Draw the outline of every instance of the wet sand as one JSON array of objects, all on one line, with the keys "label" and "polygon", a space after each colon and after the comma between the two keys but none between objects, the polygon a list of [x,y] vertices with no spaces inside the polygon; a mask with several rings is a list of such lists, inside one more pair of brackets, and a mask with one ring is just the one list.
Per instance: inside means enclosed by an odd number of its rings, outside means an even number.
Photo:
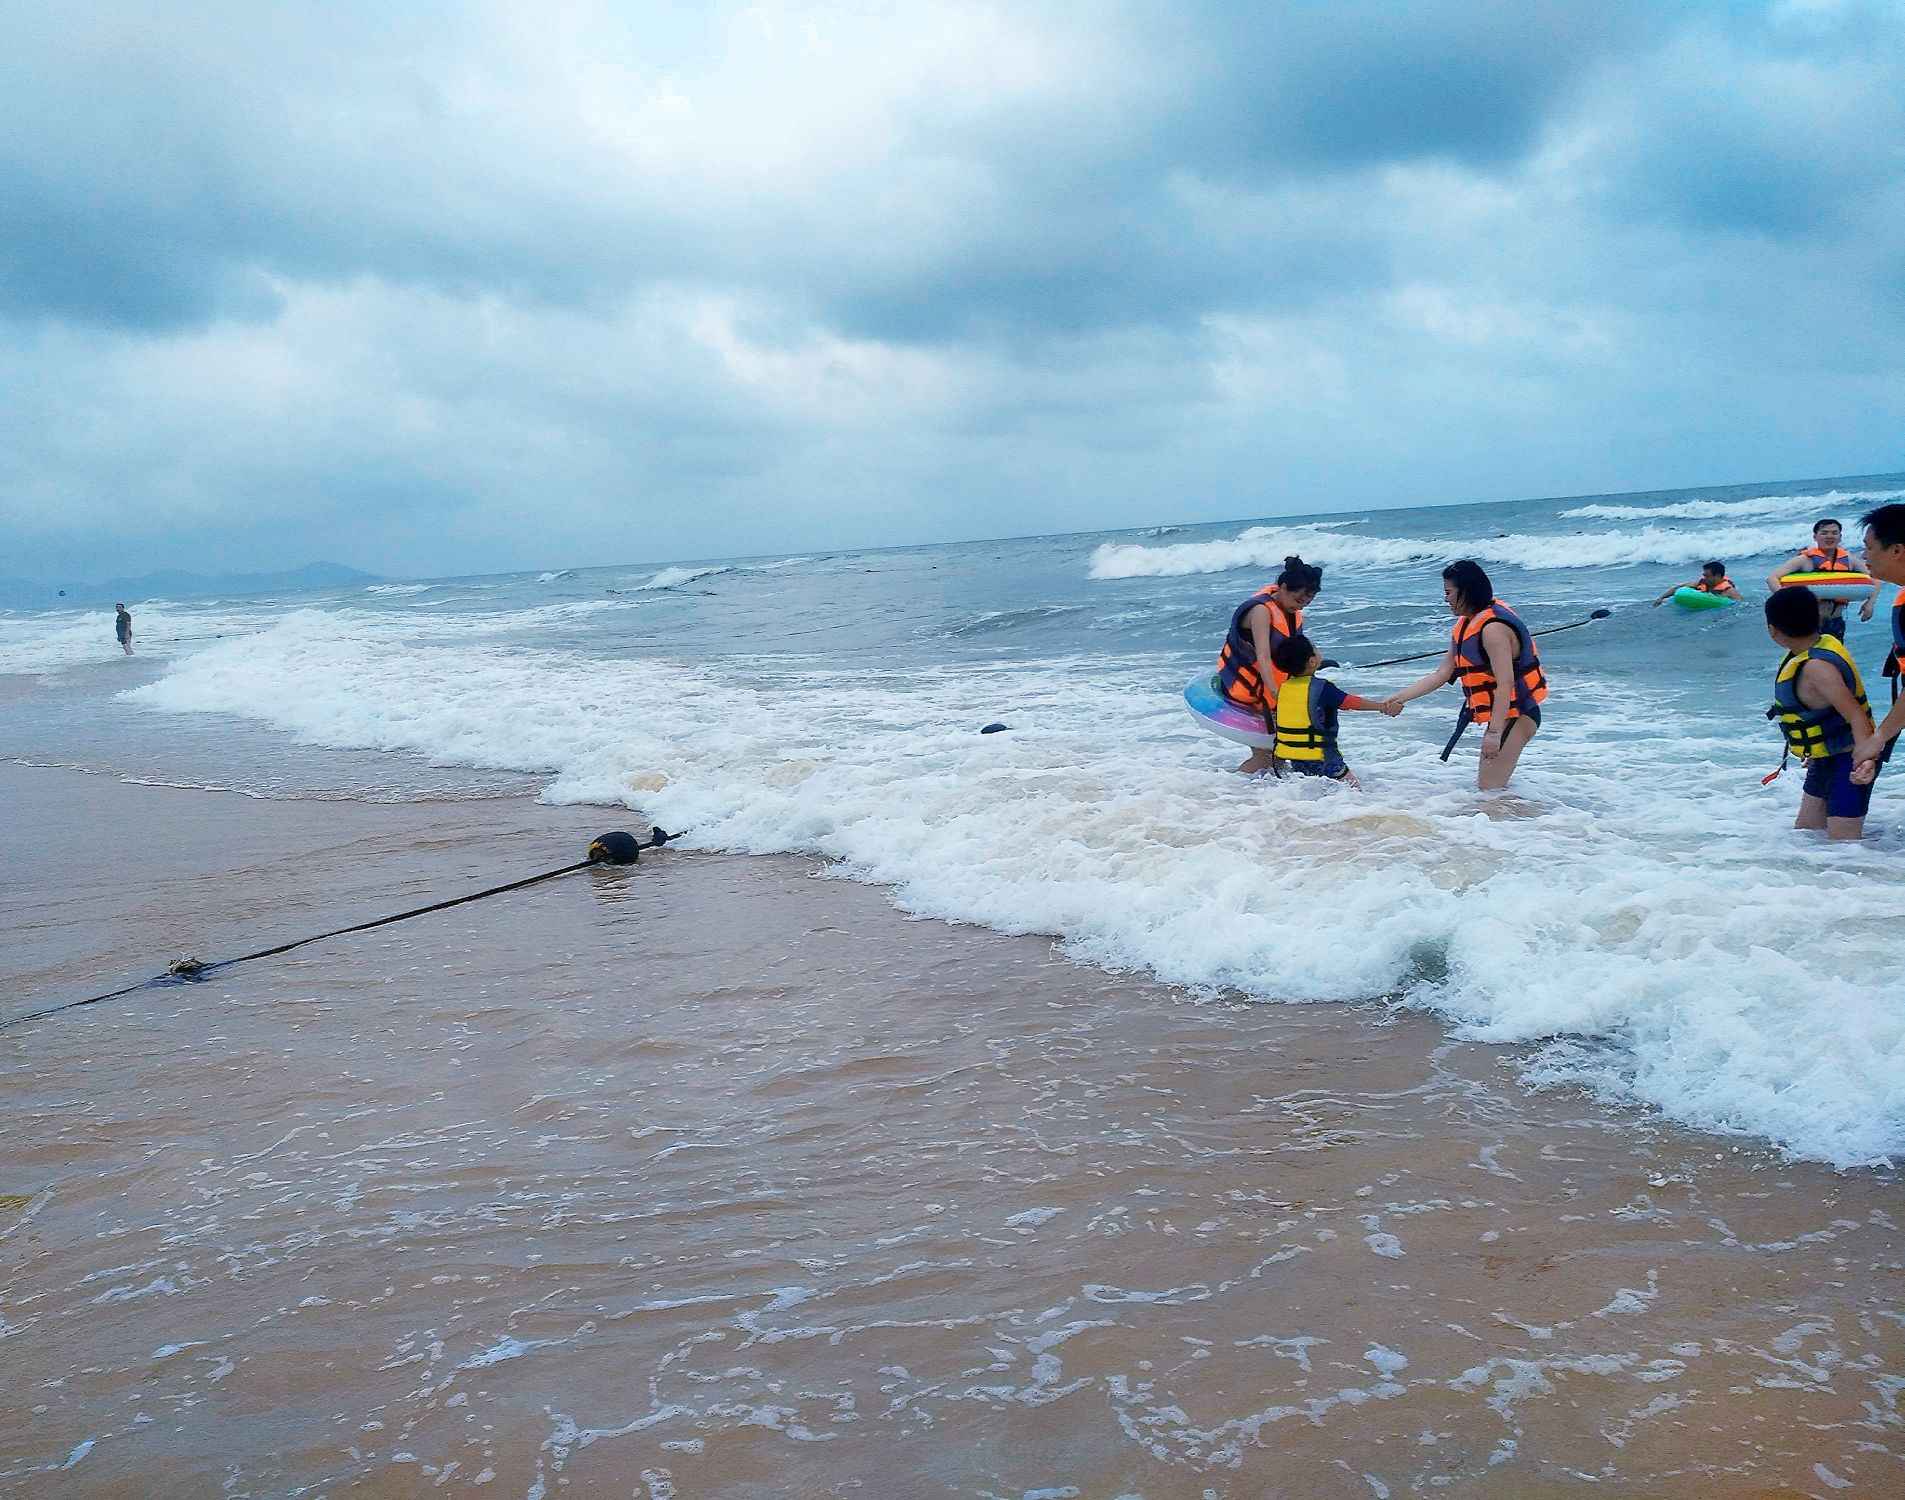
[{"label": "wet sand", "polygon": [[[815,877],[809,862],[661,852],[630,871],[601,870],[0,1033],[0,1331],[0,1488],[91,1495],[1127,1496],[1867,1496],[1905,1493],[1905,1247],[1889,1175],[1830,1173],[1565,1094],[1529,1095],[1504,1071],[1502,1050],[1449,1042],[1435,1023],[1370,1007],[1232,1005],[1071,965],[1040,941],[905,919],[875,889]],[[9,859],[0,879],[0,1014],[112,987],[186,953],[212,959],[563,864],[629,815],[503,800],[407,806],[263,801],[0,765]]]}]

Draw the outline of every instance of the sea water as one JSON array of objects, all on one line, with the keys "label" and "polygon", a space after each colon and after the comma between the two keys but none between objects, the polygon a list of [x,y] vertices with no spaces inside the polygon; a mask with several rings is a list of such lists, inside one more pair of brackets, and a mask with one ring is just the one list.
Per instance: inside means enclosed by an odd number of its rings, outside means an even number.
[{"label": "sea water", "polygon": [[[420,799],[512,794],[633,809],[706,849],[819,855],[830,874],[880,884],[909,913],[1055,937],[1076,962],[1268,1003],[1344,1000],[1434,1011],[1462,1036],[1507,1044],[1530,1085],[1573,1084],[1840,1166],[1888,1159],[1905,1146],[1905,1020],[1892,993],[1893,925],[1905,899],[1905,785],[1881,778],[1862,847],[1792,831],[1799,776],[1760,786],[1780,747],[1763,714],[1777,657],[1756,607],[1767,568],[1806,544],[1810,522],[1905,497],[1905,475],[1588,498],[1365,511],[876,551],[594,567],[239,599],[134,602],[140,656],[119,656],[106,612],[0,614],[0,672],[33,677],[0,719],[0,756],[121,776],[277,796]],[[1509,792],[1474,790],[1475,731],[1447,765],[1436,758],[1458,708],[1453,688],[1411,705],[1399,720],[1346,713],[1342,745],[1364,788],[1235,777],[1239,749],[1202,731],[1182,709],[1184,681],[1211,666],[1230,612],[1295,552],[1326,569],[1307,627],[1349,691],[1387,695],[1430,663],[1358,670],[1357,663],[1446,646],[1440,566],[1472,556],[1537,630],[1612,608],[1612,618],[1543,640],[1553,696]],[[1749,598],[1745,606],[1692,615],[1648,601],[1722,557]],[[1849,635],[1882,710],[1883,613]]]}]

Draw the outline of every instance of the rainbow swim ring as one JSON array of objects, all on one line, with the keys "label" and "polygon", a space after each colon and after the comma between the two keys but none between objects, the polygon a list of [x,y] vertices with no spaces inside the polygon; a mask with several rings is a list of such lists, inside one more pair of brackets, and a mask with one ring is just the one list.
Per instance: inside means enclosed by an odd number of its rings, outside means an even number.
[{"label": "rainbow swim ring", "polygon": [[1221,737],[1258,749],[1271,749],[1274,743],[1261,712],[1239,706],[1220,691],[1216,673],[1205,673],[1193,678],[1185,687],[1184,696],[1187,709],[1202,728]]},{"label": "rainbow swim ring", "polygon": [[1868,574],[1860,572],[1829,571],[1825,572],[1799,572],[1782,575],[1779,579],[1781,586],[1803,586],[1809,588],[1820,599],[1839,602],[1847,602],[1859,599],[1873,587],[1874,581]]}]

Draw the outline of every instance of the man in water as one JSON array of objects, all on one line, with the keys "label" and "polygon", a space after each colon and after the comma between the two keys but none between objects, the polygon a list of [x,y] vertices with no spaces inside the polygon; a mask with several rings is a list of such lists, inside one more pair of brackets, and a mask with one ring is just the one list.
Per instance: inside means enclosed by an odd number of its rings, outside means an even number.
[{"label": "man in water", "polygon": [[1655,608],[1662,604],[1683,586],[1698,592],[1715,594],[1738,601],[1741,597],[1737,588],[1727,576],[1726,564],[1718,559],[1704,563],[1701,577],[1687,585],[1679,585],[1667,590],[1653,601]]},{"label": "man in water", "polygon": [[133,654],[133,625],[132,618],[124,603],[120,602],[115,605],[116,613],[115,632],[125,654],[129,656]]},{"label": "man in water", "polygon": [[[1865,572],[1866,566],[1864,558],[1841,548],[1843,525],[1837,518],[1821,518],[1813,524],[1813,545],[1781,563],[1767,578],[1769,590],[1775,592],[1782,587],[1781,579],[1785,574],[1803,572]],[[1823,632],[1843,640],[1846,626],[1844,601],[1820,599]],[[1860,621],[1871,620],[1878,589],[1876,583],[1860,609]]]},{"label": "man in water", "polygon": [[1858,762],[1883,761],[1889,756],[1891,744],[1905,726],[1905,692],[1901,692],[1901,671],[1905,671],[1905,503],[1880,506],[1861,518],[1866,569],[1875,579],[1901,586],[1890,611],[1891,639],[1883,674],[1891,681],[1892,702],[1889,711],[1872,734],[1859,737],[1852,753]]}]

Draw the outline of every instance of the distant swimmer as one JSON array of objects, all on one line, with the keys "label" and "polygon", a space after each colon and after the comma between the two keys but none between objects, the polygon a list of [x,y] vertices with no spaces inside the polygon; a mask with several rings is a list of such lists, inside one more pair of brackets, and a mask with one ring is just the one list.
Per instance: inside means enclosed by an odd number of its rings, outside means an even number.
[{"label": "distant swimmer", "polygon": [[[1866,572],[1864,559],[1842,548],[1842,522],[1830,517],[1817,520],[1812,527],[1813,543],[1811,547],[1787,559],[1768,576],[1769,590],[1781,589],[1784,574],[1805,572]],[[1820,599],[1822,628],[1825,633],[1843,639],[1846,626],[1843,601]],[[1860,608],[1860,619],[1867,622],[1872,618],[1878,587],[1876,583]]]},{"label": "distant swimmer", "polygon": [[1340,753],[1338,738],[1338,712],[1345,709],[1383,712],[1394,718],[1401,708],[1348,693],[1317,674],[1324,660],[1305,635],[1298,633],[1278,641],[1272,650],[1272,665],[1282,679],[1277,692],[1273,770],[1280,775],[1285,767],[1300,774],[1327,777],[1360,789],[1360,784]]},{"label": "distant swimmer", "polygon": [[1891,637],[1883,673],[1890,680],[1891,702],[1889,710],[1873,735],[1861,737],[1854,745],[1854,759],[1864,762],[1881,761],[1890,756],[1892,743],[1905,727],[1905,692],[1900,691],[1905,675],[1905,503],[1880,506],[1862,517],[1864,555],[1868,573],[1876,579],[1900,586],[1890,612]]},{"label": "distant swimmer", "polygon": [[1711,594],[1737,601],[1741,599],[1739,591],[1727,576],[1726,564],[1719,560],[1710,560],[1703,565],[1701,577],[1685,585],[1677,585],[1665,591],[1652,602],[1656,608],[1684,587],[1703,594]]},{"label": "distant swimmer", "polygon": [[[1235,608],[1218,661],[1218,689],[1233,703],[1262,714],[1267,730],[1274,736],[1275,697],[1287,674],[1277,668],[1273,653],[1277,643],[1295,636],[1302,628],[1304,611],[1321,591],[1322,567],[1305,563],[1299,556],[1289,555],[1274,584],[1256,593]],[[1255,774],[1272,769],[1273,750],[1254,748],[1246,761],[1236,768],[1240,773]],[[1270,676],[1266,686],[1265,668]]]},{"label": "distant swimmer", "polygon": [[1862,678],[1843,641],[1826,631],[1821,602],[1803,585],[1778,588],[1764,604],[1769,637],[1786,652],[1774,676],[1774,703],[1766,715],[1777,722],[1785,742],[1780,771],[1790,755],[1803,761],[1806,772],[1795,829],[1825,829],[1832,840],[1859,840],[1879,765],[1855,760],[1855,745],[1875,736]]},{"label": "distant swimmer", "polygon": [[115,605],[116,613],[115,630],[117,639],[125,654],[129,656],[133,654],[133,619],[124,603],[120,602]]},{"label": "distant swimmer", "polygon": [[1456,618],[1448,651],[1437,667],[1386,702],[1398,708],[1455,680],[1460,682],[1465,699],[1454,732],[1442,754],[1446,761],[1471,722],[1485,726],[1477,784],[1482,791],[1506,787],[1522,753],[1539,728],[1548,687],[1530,631],[1515,612],[1495,597],[1491,580],[1479,563],[1465,558],[1449,565],[1442,572],[1444,598]]}]

